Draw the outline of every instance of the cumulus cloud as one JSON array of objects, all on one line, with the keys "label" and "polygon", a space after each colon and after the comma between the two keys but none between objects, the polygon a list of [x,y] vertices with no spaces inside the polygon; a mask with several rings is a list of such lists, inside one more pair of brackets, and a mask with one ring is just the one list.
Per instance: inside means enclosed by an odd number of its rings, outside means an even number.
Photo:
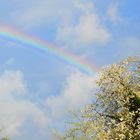
[{"label": "cumulus cloud", "polygon": [[93,11],[94,7],[93,3],[89,2],[85,3],[83,3],[79,1],[78,0],[75,4],[75,8],[76,6],[78,11],[79,9],[80,13],[78,17],[74,17],[77,22],[74,24],[65,23],[64,25],[58,28],[57,37],[58,40],[62,40],[68,42],[73,42],[76,44],[85,45],[89,45],[93,43],[99,43],[103,44],[108,42],[110,39],[111,35],[107,29],[101,24],[100,19],[97,14]]},{"label": "cumulus cloud", "polygon": [[89,76],[81,73],[79,72],[75,72],[77,73],[74,73],[70,76],[68,78],[65,86],[64,89],[61,94],[57,96],[53,96],[47,99],[46,104],[46,106],[50,108],[50,112],[53,117],[56,118],[62,117],[65,113],[69,113],[66,111],[70,110],[77,109],[86,104],[90,103],[94,96],[94,91],[96,88],[95,83],[95,79],[97,78]]},{"label": "cumulus cloud", "polygon": [[[9,137],[14,136],[19,133],[18,129],[20,128],[29,117],[32,118],[33,122],[37,124],[41,129],[49,123],[49,120],[47,116],[36,106],[30,101],[27,100],[23,98],[22,100],[22,98],[27,92],[27,88],[24,80],[22,72],[18,71],[6,71],[1,75],[0,76],[0,117],[0,126],[2,131],[1,132],[1,136],[6,135],[11,136]],[[19,96],[20,98],[20,99],[18,98]]]},{"label": "cumulus cloud", "polygon": [[81,16],[79,20],[76,25],[64,25],[64,27],[60,28],[59,27],[58,34],[58,39],[61,40],[65,41],[69,41],[70,38],[72,43],[73,41],[76,44],[80,44],[89,45],[93,43],[99,43],[103,44],[108,42],[110,40],[111,34],[107,31],[106,27],[105,29],[102,25],[101,26],[98,18],[95,14],[91,13],[87,13],[87,14]]}]

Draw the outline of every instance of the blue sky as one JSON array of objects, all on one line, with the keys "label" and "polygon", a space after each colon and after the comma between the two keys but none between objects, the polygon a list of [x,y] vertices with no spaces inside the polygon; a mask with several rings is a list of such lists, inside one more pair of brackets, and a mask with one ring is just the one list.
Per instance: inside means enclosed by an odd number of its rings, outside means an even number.
[{"label": "blue sky", "polygon": [[[19,43],[11,41],[7,39],[0,38],[0,105],[1,109],[0,116],[1,116],[0,123],[3,131],[1,132],[0,137],[4,135],[8,136],[15,140],[50,140],[50,134],[53,128],[58,128],[59,130],[63,130],[65,122],[67,122],[67,111],[70,110],[77,109],[91,102],[94,97],[94,91],[96,87],[95,80],[97,77],[97,71],[91,76],[77,68],[55,57],[49,53],[41,51]],[[129,56],[140,55],[140,15],[140,0],[131,1],[133,0],[48,0],[0,0],[0,22],[4,23],[25,33],[26,34],[33,35],[53,44],[57,47],[63,48],[92,63],[98,65],[100,68],[121,60]]]}]

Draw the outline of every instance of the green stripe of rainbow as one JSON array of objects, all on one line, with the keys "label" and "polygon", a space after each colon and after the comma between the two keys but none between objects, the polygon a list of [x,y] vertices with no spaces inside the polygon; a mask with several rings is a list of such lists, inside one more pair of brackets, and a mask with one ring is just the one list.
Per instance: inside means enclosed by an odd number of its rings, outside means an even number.
[{"label": "green stripe of rainbow", "polygon": [[82,59],[76,55],[67,51],[63,49],[53,45],[39,38],[32,36],[26,34],[22,32],[20,32],[16,29],[12,28],[13,27],[7,26],[2,24],[2,26],[0,23],[0,37],[5,38],[9,40],[9,39],[15,42],[26,44],[28,44],[24,46],[26,46],[42,50],[43,51],[48,52],[70,64],[83,71],[89,74],[93,74],[99,70],[100,69],[96,66],[92,64],[91,64],[87,61]]}]

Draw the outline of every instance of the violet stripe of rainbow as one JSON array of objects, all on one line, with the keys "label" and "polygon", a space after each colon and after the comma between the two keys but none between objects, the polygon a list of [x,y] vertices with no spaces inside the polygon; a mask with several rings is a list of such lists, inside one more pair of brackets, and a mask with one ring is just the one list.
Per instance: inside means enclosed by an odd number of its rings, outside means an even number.
[{"label": "violet stripe of rainbow", "polygon": [[89,74],[93,74],[99,71],[99,68],[93,64],[90,63],[84,59],[81,58],[73,53],[69,52],[68,50],[62,49],[62,48],[55,45],[53,45],[49,43],[48,42],[36,37],[29,35],[26,34],[22,32],[18,31],[18,30],[8,26],[2,25],[0,25],[0,37],[2,37],[6,39],[11,40],[14,42],[22,43],[28,45],[23,45],[26,47],[30,47],[34,48],[47,52],[51,53],[54,56],[58,58],[59,58],[67,63],[68,63],[74,66],[82,71],[83,71]]}]

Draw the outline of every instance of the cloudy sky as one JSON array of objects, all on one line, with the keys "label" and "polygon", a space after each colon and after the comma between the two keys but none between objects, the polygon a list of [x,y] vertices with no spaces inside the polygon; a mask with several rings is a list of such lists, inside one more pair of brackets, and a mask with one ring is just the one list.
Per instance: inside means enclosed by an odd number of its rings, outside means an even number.
[{"label": "cloudy sky", "polygon": [[0,0],[0,29],[3,29],[3,23],[9,27],[28,35],[37,37],[53,45],[57,48],[64,49],[73,54],[79,59],[81,63],[87,61],[94,66],[92,75],[81,70],[78,65],[72,65],[64,59],[58,59],[61,54],[57,53],[58,57],[49,52],[35,48],[29,44],[3,37],[0,30],[0,111],[0,126],[3,131],[0,134],[0,138],[4,135],[8,136],[12,139],[17,140],[49,140],[52,129],[55,128],[63,131],[64,125],[67,121],[67,110],[77,109],[91,102],[94,97],[94,91],[96,87],[95,82],[99,69],[105,66],[119,61],[128,56],[140,55],[140,15],[140,1],[138,0],[85,0]]}]

